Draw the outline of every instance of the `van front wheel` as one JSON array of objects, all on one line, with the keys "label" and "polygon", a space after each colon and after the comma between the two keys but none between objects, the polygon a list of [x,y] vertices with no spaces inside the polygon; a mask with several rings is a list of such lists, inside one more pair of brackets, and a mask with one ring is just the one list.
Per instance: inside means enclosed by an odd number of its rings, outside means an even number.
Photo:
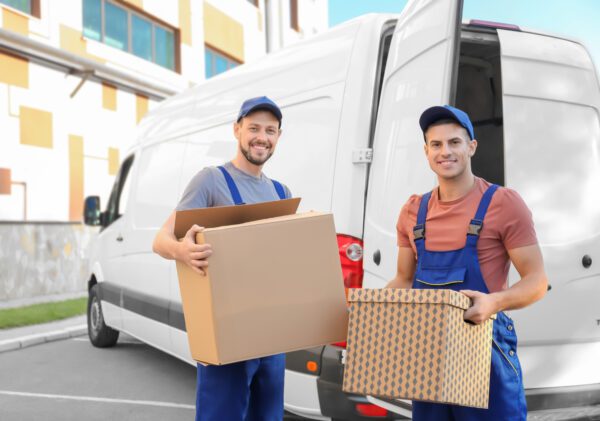
[{"label": "van front wheel", "polygon": [[115,345],[118,339],[119,331],[113,329],[107,326],[104,322],[100,300],[98,296],[98,285],[96,284],[91,289],[89,293],[87,311],[87,319],[88,335],[92,344],[97,347],[111,347]]}]

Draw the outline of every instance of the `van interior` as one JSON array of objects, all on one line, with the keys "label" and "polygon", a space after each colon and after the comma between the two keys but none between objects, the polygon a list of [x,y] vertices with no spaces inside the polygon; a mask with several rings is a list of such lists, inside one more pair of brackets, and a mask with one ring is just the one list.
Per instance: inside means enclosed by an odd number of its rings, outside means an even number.
[{"label": "van interior", "polygon": [[489,182],[504,186],[504,172],[503,123],[500,48],[498,37],[495,30],[486,28],[469,28],[464,25],[461,34],[460,50],[456,88],[455,105],[469,114],[474,127],[475,136],[478,141],[477,153],[472,157],[472,169],[474,174],[485,179]]}]

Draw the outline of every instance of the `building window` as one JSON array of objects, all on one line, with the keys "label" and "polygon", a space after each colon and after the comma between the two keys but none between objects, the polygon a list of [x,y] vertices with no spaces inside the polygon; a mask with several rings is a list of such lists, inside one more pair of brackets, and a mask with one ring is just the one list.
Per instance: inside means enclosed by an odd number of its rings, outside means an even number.
[{"label": "building window", "polygon": [[300,29],[298,19],[298,0],[290,0],[290,27],[296,31],[300,31]]},{"label": "building window", "polygon": [[207,46],[206,45],[205,52],[205,63],[206,77],[207,79],[216,75],[224,72],[241,64],[240,62],[233,59]]},{"label": "building window", "polygon": [[106,0],[83,0],[83,33],[85,37],[101,42],[113,47],[132,54],[171,70],[176,70],[175,31],[144,15],[115,2]]},{"label": "building window", "polygon": [[39,0],[0,0],[0,4],[4,4],[22,12],[40,18],[39,7]]}]

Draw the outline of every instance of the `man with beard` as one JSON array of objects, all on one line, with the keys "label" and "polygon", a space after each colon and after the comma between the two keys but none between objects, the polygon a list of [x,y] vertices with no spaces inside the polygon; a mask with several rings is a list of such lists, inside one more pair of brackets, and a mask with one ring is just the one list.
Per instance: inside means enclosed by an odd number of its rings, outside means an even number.
[{"label": "man with beard", "polygon": [[[269,179],[262,171],[263,164],[272,156],[280,136],[282,115],[280,109],[272,100],[264,96],[246,100],[242,105],[236,121],[233,125],[234,135],[238,141],[238,150],[233,160],[217,167],[206,167],[194,176],[185,190],[176,210],[256,203],[291,198],[291,193],[287,187],[274,180]],[[281,421],[283,417],[283,396],[285,360],[282,354],[218,366],[197,365],[196,420],[209,421],[217,420],[240,421],[246,420]],[[203,274],[213,250],[209,244],[195,244],[195,236],[204,229],[194,224],[188,231],[181,242],[174,236],[175,210],[157,234],[153,244],[153,251],[166,259],[182,261],[195,271]]]}]

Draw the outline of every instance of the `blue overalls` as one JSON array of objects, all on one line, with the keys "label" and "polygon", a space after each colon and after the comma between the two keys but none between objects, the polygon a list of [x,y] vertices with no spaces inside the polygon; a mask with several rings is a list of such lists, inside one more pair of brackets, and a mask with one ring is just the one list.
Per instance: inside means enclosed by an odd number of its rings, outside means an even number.
[{"label": "blue overalls", "polygon": [[[413,419],[417,421],[429,420],[434,421],[446,420],[467,421],[482,420],[501,421],[526,420],[527,412],[520,364],[516,353],[517,337],[512,320],[504,312],[499,312],[493,326],[493,334],[489,404],[489,409],[473,408],[455,405],[413,401]],[[417,289],[438,288],[445,288],[457,291],[467,289],[489,293],[481,272],[476,246],[487,210],[497,186],[492,184],[483,195],[474,218],[469,224],[465,248],[451,251],[428,251],[425,247],[425,224],[431,191],[423,195],[417,217],[417,223],[414,228],[415,242],[417,253],[417,266],[412,287]]]},{"label": "blue overalls", "polygon": [[[285,363],[285,354],[271,356],[218,366],[213,365],[205,366],[198,363],[197,372],[196,421],[282,421],[284,412],[283,402]],[[236,205],[244,204],[239,191],[233,179],[224,167],[219,167],[225,178],[233,200]],[[280,199],[285,199],[285,191],[282,185],[276,181],[271,180]]]}]

